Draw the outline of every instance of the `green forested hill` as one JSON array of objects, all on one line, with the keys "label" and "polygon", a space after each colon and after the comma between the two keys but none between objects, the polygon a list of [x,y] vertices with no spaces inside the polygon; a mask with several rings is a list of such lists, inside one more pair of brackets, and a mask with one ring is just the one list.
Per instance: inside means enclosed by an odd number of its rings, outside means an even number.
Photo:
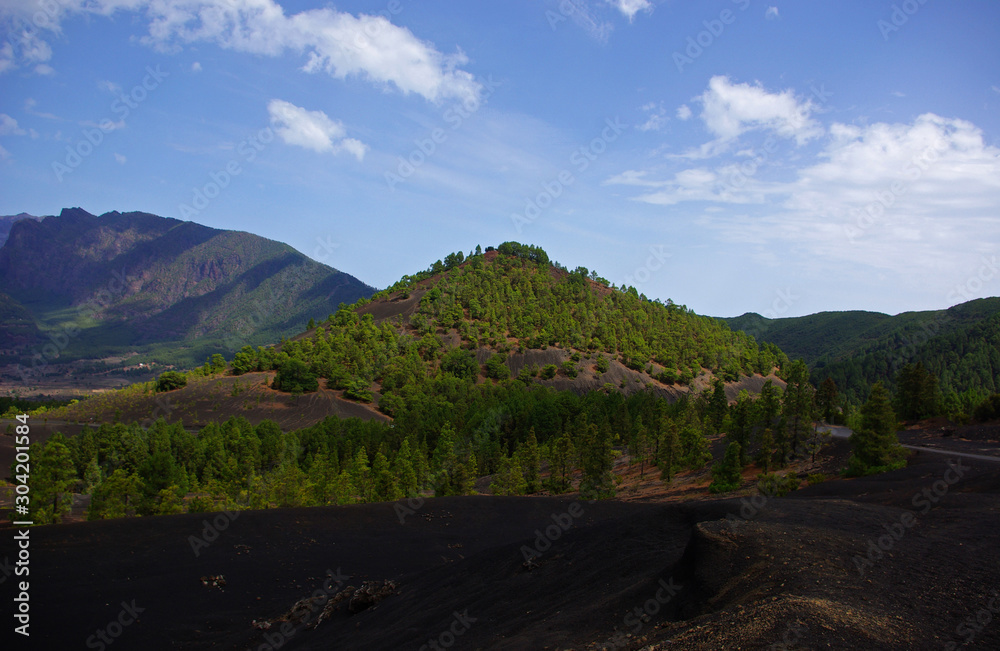
[{"label": "green forested hill", "polygon": [[[317,375],[341,384],[351,381],[373,382],[385,376],[387,369],[406,366],[415,356],[427,362],[452,357],[457,344],[471,351],[492,352],[499,356],[555,347],[617,361],[634,370],[645,370],[661,382],[686,384],[705,371],[727,380],[755,373],[768,374],[785,358],[774,346],[759,347],[749,336],[731,330],[719,320],[697,315],[682,306],[648,300],[634,292],[614,290],[584,267],[569,271],[549,261],[542,250],[507,242],[497,250],[467,258],[456,253],[422,273],[405,279],[352,308],[340,310],[309,335],[284,343],[280,353],[309,363]],[[237,358],[237,368],[259,367],[259,362]]]},{"label": "green forested hill", "polygon": [[904,313],[895,316],[866,312],[829,312],[795,318],[767,319],[753,313],[725,320],[735,329],[743,330],[760,340],[776,344],[790,356],[803,358],[812,370],[812,379],[817,385],[828,377],[832,378],[850,402],[856,403],[866,398],[869,389],[878,379],[894,388],[899,370],[908,364],[919,362],[939,379],[941,389],[946,396],[950,393],[965,397],[964,403],[974,404],[990,393],[1000,391],[1000,297],[973,300],[946,310]]},{"label": "green forested hill", "polygon": [[[548,461],[547,489],[557,493],[577,488],[588,498],[614,495],[612,445],[626,445],[635,464],[655,464],[666,482],[680,469],[700,470],[711,458],[707,436],[726,430],[745,452],[736,456],[745,464],[751,453],[783,466],[794,453],[803,454],[812,395],[802,363],[784,369],[786,382],[745,375],[769,374],[789,361],[774,345],[760,345],[716,319],[699,316],[681,306],[649,301],[633,290],[617,290],[583,267],[570,271],[551,261],[541,249],[509,242],[483,253],[453,254],[372,297],[342,307],[301,334],[274,347],[244,346],[228,364],[220,355],[188,375],[167,371],[157,380],[47,413],[54,419],[112,421],[91,407],[108,406],[119,414],[154,399],[167,405],[156,413],[165,417],[147,430],[138,425],[108,424],[35,454],[72,458],[74,474],[92,489],[91,518],[225,506],[251,508],[389,500],[430,490],[440,495],[471,493],[476,479],[490,474],[495,495],[541,491],[541,460]],[[327,417],[307,427],[284,432],[270,419],[249,422],[256,404],[269,405],[277,393],[293,393],[291,407],[307,411],[326,398],[370,403],[387,417],[373,419]],[[196,437],[185,431],[183,417],[197,399],[222,423],[209,422]],[[730,409],[724,377],[761,395],[756,402],[744,391]],[[44,499],[35,521],[59,520],[55,499]],[[242,402],[237,414],[221,411],[224,393]],[[702,389],[698,393],[655,391],[683,383]],[[573,391],[577,375],[602,383]],[[200,494],[185,505],[180,500],[190,491]],[[766,429],[763,445],[750,440]]]}]

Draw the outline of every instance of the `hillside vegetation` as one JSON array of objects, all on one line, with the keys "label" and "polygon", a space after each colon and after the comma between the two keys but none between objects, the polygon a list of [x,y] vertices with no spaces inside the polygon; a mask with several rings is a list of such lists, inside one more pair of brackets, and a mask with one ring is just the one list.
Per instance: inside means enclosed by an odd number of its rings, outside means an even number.
[{"label": "hillside vegetation", "polygon": [[906,366],[919,364],[938,379],[943,399],[961,405],[967,414],[988,395],[1000,391],[1000,298],[986,298],[960,304],[946,310],[904,313],[895,316],[866,312],[829,312],[795,318],[767,319],[753,313],[726,320],[732,328],[742,330],[762,341],[775,344],[793,358],[800,357],[808,363],[817,386],[830,377],[850,404],[859,404],[867,398],[871,387],[880,380],[891,389],[897,389],[900,373]]},{"label": "hillside vegetation", "polygon": [[[138,425],[108,424],[65,441],[53,437],[37,455],[44,467],[61,462],[68,487],[76,481],[93,491],[91,517],[164,513],[186,508],[289,506],[395,499],[428,491],[441,495],[468,494],[479,477],[490,475],[494,494],[536,492],[544,488],[555,493],[575,489],[592,498],[614,495],[613,446],[626,446],[634,463],[656,465],[666,482],[680,469],[699,470],[711,459],[708,437],[724,430],[741,451],[730,464],[746,465],[753,455],[778,468],[806,445],[813,399],[802,363],[785,368],[788,383],[761,379],[789,362],[780,351],[680,306],[649,301],[632,290],[617,291],[583,268],[571,272],[550,261],[542,250],[507,242],[498,249],[472,255],[454,254],[373,297],[342,308],[307,332],[276,347],[245,347],[228,363],[218,354],[192,373],[193,385],[173,372],[115,395],[127,400],[162,395],[166,417],[145,430]],[[318,392],[339,391],[345,400],[376,406],[388,419],[328,418],[312,426],[285,432],[268,418],[253,424],[241,416],[204,426],[197,435],[187,432],[176,415],[186,410],[180,397],[220,375],[237,397],[243,391],[298,394],[308,404]],[[600,379],[613,373],[614,365],[646,380],[636,386],[606,382],[600,390],[562,390],[553,383],[586,374]],[[756,402],[744,390],[730,409],[724,378],[734,380],[756,373],[761,396]],[[58,484],[43,508],[35,517],[44,522],[61,517]],[[47,413],[50,418],[79,419],[90,413],[87,401]],[[523,361],[544,350],[559,350],[564,363],[539,366]],[[674,395],[654,390],[675,385],[684,388]],[[185,506],[180,499],[193,493],[200,496]],[[688,385],[711,389],[690,395]],[[258,384],[236,387],[244,376]]]}]

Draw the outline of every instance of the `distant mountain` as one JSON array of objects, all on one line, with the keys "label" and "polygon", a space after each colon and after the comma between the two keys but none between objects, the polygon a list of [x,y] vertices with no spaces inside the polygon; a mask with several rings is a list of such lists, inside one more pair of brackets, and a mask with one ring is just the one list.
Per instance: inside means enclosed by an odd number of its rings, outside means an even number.
[{"label": "distant mountain", "polygon": [[24,212],[17,215],[0,216],[0,246],[1,248],[6,241],[10,231],[14,223],[25,219],[40,220],[44,217],[37,217]]},{"label": "distant mountain", "polygon": [[733,328],[754,336],[757,340],[775,344],[791,357],[804,359],[812,370],[812,378],[817,384],[830,376],[851,401],[863,400],[874,381],[882,380],[892,387],[901,368],[907,364],[919,362],[939,378],[943,392],[972,393],[978,396],[1000,391],[1000,297],[973,300],[945,310],[904,313],[894,316],[870,312],[825,312],[802,317],[771,319],[752,313],[724,320]]},{"label": "distant mountain", "polygon": [[165,363],[198,363],[209,352],[231,352],[247,344],[275,343],[280,337],[300,332],[310,317],[322,318],[335,311],[341,302],[351,303],[376,291],[352,276],[312,260],[287,245],[244,232],[227,231],[140,212],[94,215],[75,207],[41,221],[27,219],[14,223],[5,245],[0,250],[0,289],[12,299],[0,315],[0,350],[17,346],[13,332],[28,340],[27,352],[42,342],[25,320],[29,314],[44,335],[41,340],[59,347],[59,360],[101,357],[131,352],[159,353]]}]

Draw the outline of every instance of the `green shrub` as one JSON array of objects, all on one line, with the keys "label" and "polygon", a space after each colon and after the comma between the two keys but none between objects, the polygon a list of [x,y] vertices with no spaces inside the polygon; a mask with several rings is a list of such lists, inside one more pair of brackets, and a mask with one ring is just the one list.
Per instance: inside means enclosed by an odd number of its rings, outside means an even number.
[{"label": "green shrub", "polygon": [[496,380],[505,380],[510,378],[511,374],[509,367],[505,363],[506,359],[506,355],[500,354],[494,354],[486,361],[486,376]]},{"label": "green shrub", "polygon": [[548,380],[554,378],[557,372],[558,368],[555,364],[549,364],[542,367],[540,376],[544,380]]},{"label": "green shrub", "polygon": [[973,413],[973,417],[976,421],[981,422],[1000,419],[1000,393],[996,393],[991,395],[979,405],[975,409]]},{"label": "green shrub", "polygon": [[479,375],[480,371],[480,367],[471,351],[460,348],[455,348],[448,352],[441,361],[441,370],[460,378],[473,379]]},{"label": "green shrub", "polygon": [[344,396],[349,399],[356,400],[360,402],[371,403],[374,397],[369,388],[369,384],[365,381],[359,378],[355,378],[349,382],[347,387],[344,392]]},{"label": "green shrub", "polygon": [[296,394],[316,391],[318,387],[318,381],[317,377],[306,363],[299,359],[293,358],[284,363],[280,368],[272,384],[272,388],[285,392]]},{"label": "green shrub", "polygon": [[782,497],[799,487],[800,481],[796,474],[792,472],[785,475],[779,475],[775,473],[763,473],[758,476],[757,485],[759,491],[766,495],[776,497]]},{"label": "green shrub", "polygon": [[163,392],[175,390],[186,386],[187,382],[187,378],[185,374],[173,371],[166,371],[159,376],[156,385],[156,392]]}]

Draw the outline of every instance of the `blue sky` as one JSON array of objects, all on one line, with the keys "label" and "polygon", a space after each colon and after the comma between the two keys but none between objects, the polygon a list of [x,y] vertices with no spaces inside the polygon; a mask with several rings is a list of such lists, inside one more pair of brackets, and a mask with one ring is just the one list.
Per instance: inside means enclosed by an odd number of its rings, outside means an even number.
[{"label": "blue sky", "polygon": [[381,288],[451,252],[513,240],[540,245],[565,266],[589,266],[616,285],[631,284],[651,298],[671,299],[704,314],[730,316],[752,311],[775,317],[849,308],[895,312],[940,308],[1000,292],[1000,4],[991,1],[809,2],[602,0],[456,2],[403,0],[328,4],[307,0],[0,0],[0,214],[52,214],[75,205],[92,212],[139,210],[254,233],[288,243],[306,254]]}]

